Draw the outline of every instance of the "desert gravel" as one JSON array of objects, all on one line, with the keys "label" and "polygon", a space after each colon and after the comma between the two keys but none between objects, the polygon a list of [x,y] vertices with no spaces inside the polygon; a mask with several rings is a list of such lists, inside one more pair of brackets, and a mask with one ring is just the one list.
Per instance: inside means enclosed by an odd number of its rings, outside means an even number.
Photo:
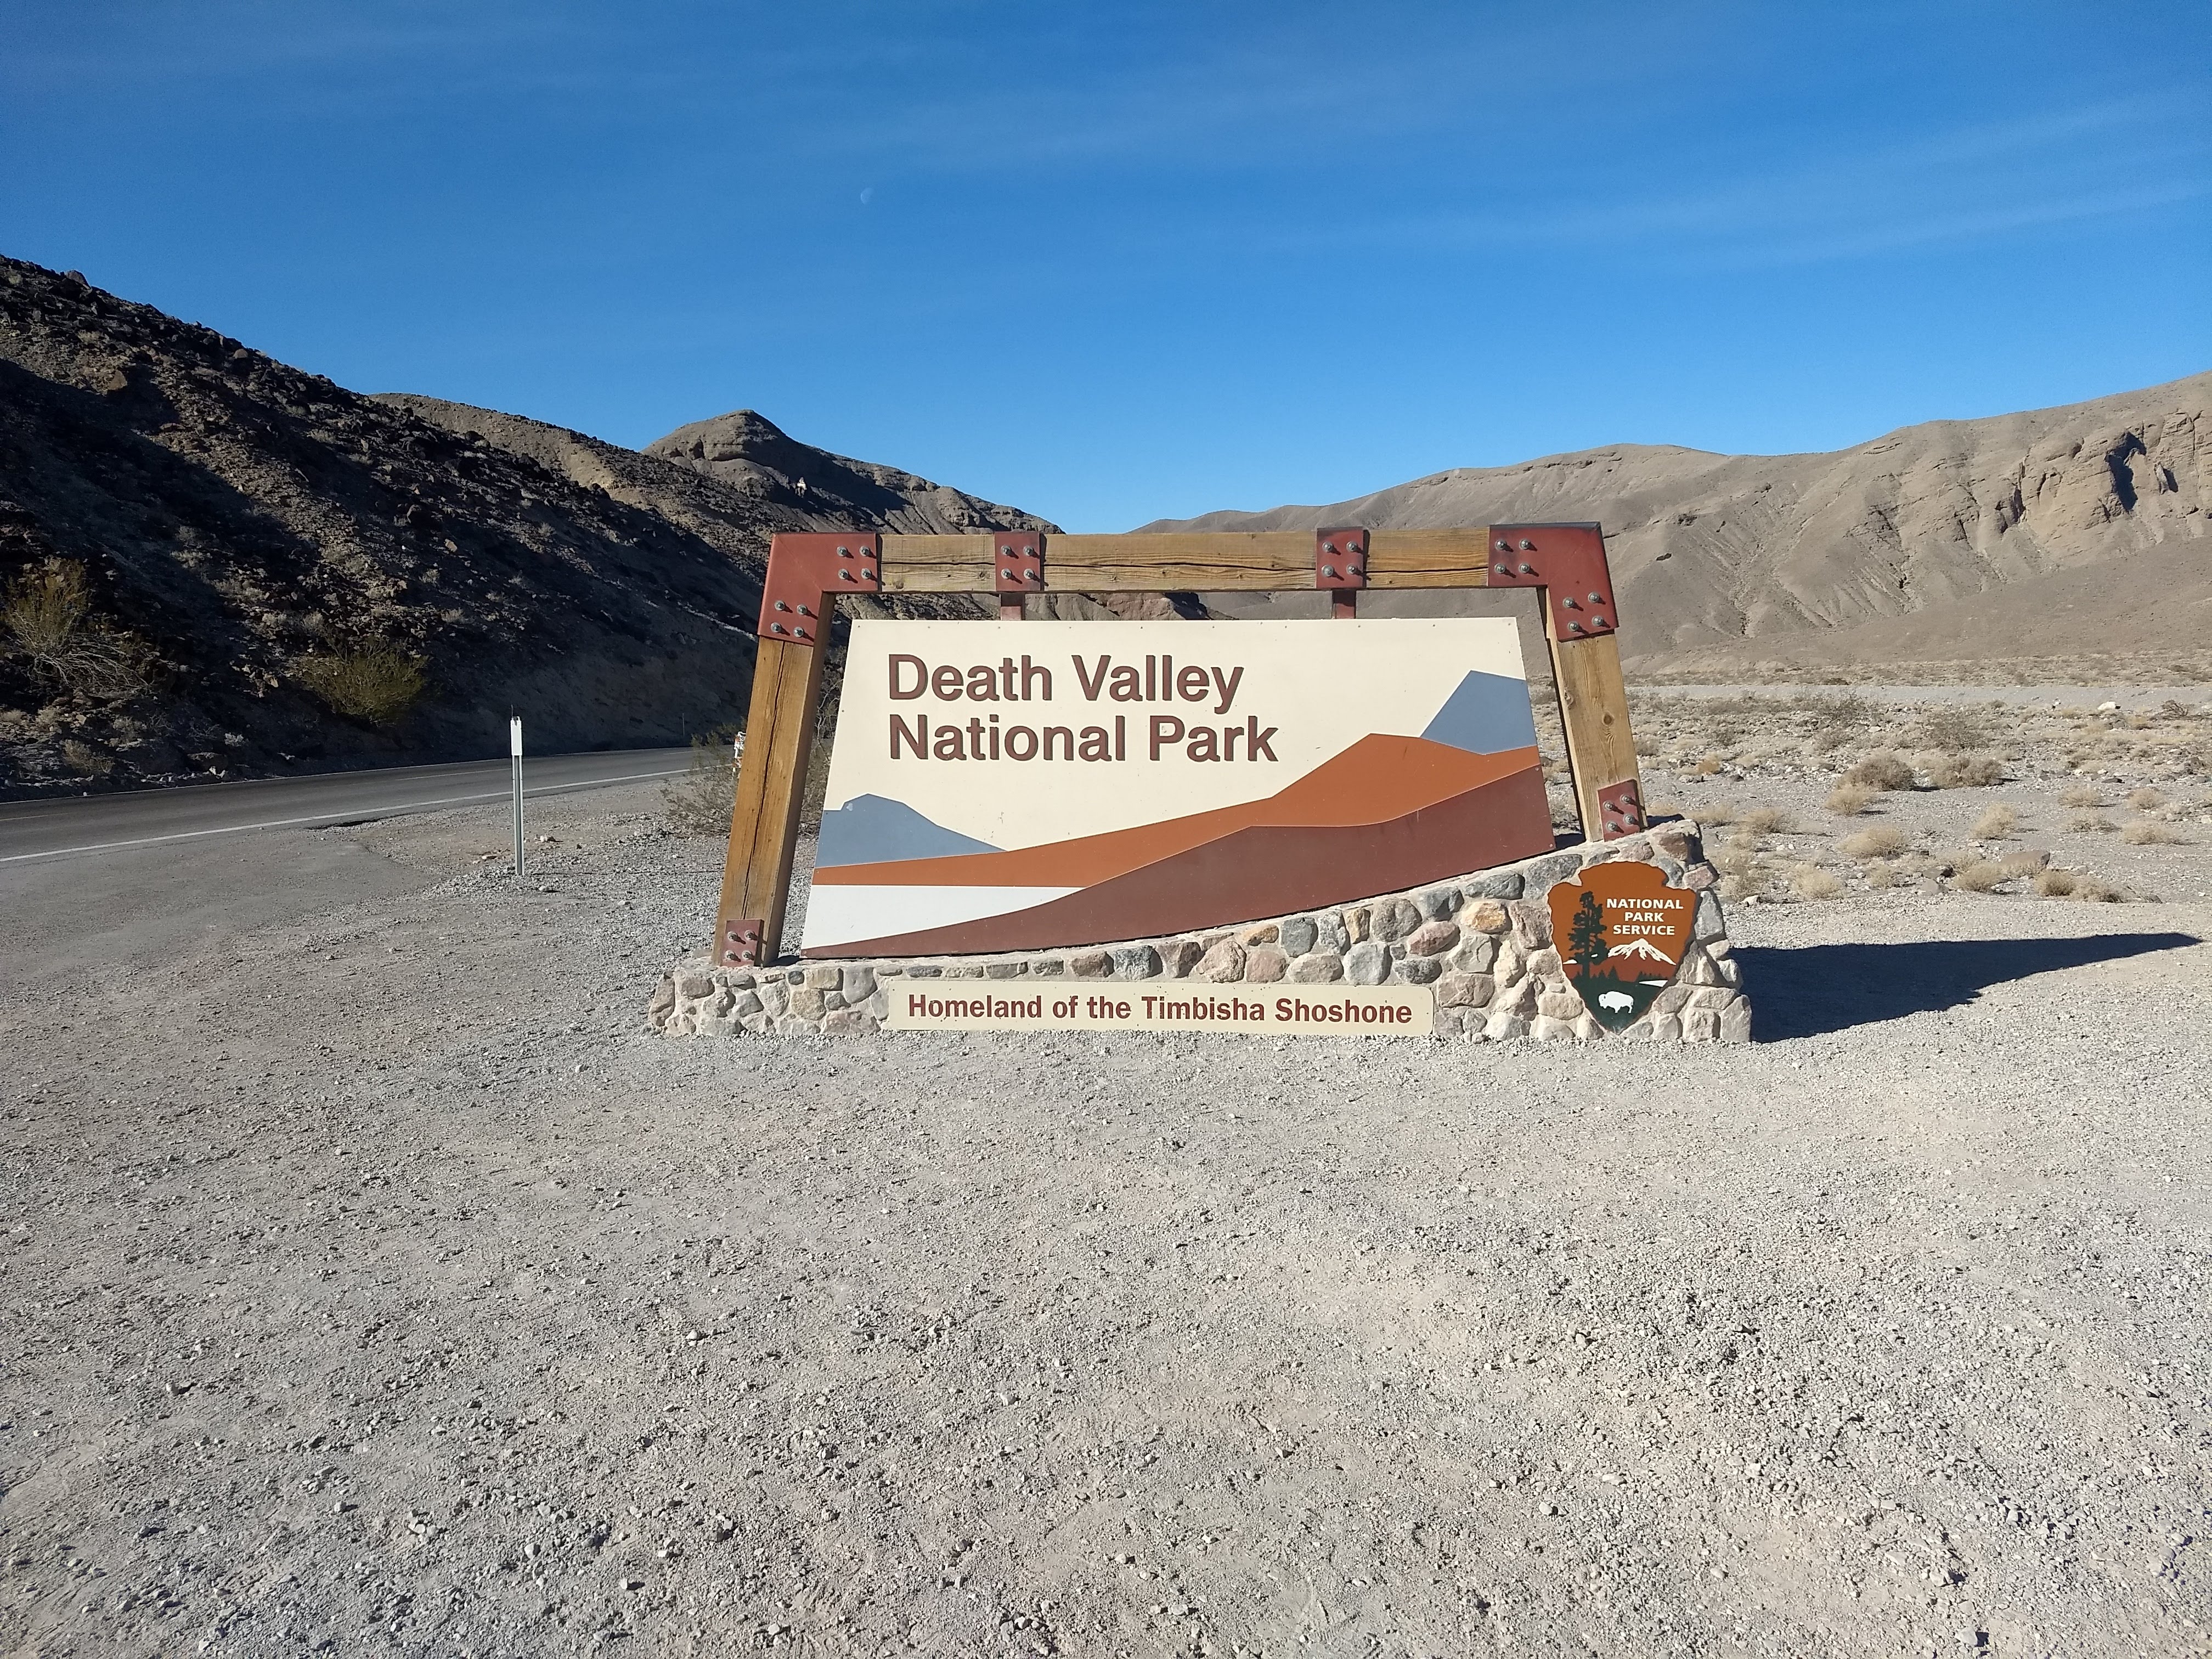
[{"label": "desert gravel", "polygon": [[709,921],[718,849],[657,832],[649,790],[578,797],[539,815],[530,880],[500,874],[495,812],[268,837],[270,850],[339,845],[386,873],[356,899],[181,934],[156,955],[88,961],[59,936],[10,943],[0,1168],[0,1654],[563,1655],[629,1643],[649,1654],[2166,1655],[2212,1652],[2208,1549],[2212,981],[2200,848],[2160,902],[2096,905],[1917,888],[1732,911],[1764,1042],[1736,1049],[1054,1036],[698,1042],[654,1038],[641,1021],[654,979]]}]

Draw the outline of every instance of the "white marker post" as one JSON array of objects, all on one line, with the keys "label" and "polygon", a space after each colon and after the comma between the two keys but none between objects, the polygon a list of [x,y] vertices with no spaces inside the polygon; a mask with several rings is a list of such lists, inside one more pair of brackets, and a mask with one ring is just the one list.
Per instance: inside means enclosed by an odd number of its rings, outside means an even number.
[{"label": "white marker post", "polygon": [[515,875],[519,882],[525,874],[525,842],[523,781],[523,728],[520,715],[511,716],[510,728],[513,788],[513,828]]}]

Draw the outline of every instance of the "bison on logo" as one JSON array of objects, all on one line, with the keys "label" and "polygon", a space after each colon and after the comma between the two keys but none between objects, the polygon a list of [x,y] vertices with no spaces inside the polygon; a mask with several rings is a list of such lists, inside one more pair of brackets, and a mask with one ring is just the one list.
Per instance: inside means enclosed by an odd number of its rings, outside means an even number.
[{"label": "bison on logo", "polygon": [[1619,860],[1585,867],[1574,880],[1554,884],[1547,895],[1554,942],[1567,977],[1592,1015],[1607,1030],[1618,1032],[1639,1018],[1673,978],[1692,940],[1698,894],[1667,885],[1664,872],[1651,864]]}]

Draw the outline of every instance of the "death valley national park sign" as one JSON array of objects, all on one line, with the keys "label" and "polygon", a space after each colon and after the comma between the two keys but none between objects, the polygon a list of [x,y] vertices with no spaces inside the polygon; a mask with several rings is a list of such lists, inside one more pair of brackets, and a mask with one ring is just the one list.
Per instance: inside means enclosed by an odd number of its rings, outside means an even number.
[{"label": "death valley national park sign", "polygon": [[1553,838],[1515,623],[1501,618],[1310,622],[986,623],[858,620],[853,625],[803,945],[806,956],[969,953],[1054,948],[1229,925],[1388,892],[1548,852]]}]

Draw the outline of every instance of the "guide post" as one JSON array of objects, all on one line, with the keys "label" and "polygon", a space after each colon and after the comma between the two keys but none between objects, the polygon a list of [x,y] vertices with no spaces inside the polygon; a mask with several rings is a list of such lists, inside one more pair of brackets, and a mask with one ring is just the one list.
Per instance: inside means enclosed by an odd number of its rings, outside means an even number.
[{"label": "guide post", "polygon": [[510,721],[513,805],[513,834],[515,875],[519,881],[525,872],[525,842],[523,779],[523,732],[521,718],[515,714]]}]

